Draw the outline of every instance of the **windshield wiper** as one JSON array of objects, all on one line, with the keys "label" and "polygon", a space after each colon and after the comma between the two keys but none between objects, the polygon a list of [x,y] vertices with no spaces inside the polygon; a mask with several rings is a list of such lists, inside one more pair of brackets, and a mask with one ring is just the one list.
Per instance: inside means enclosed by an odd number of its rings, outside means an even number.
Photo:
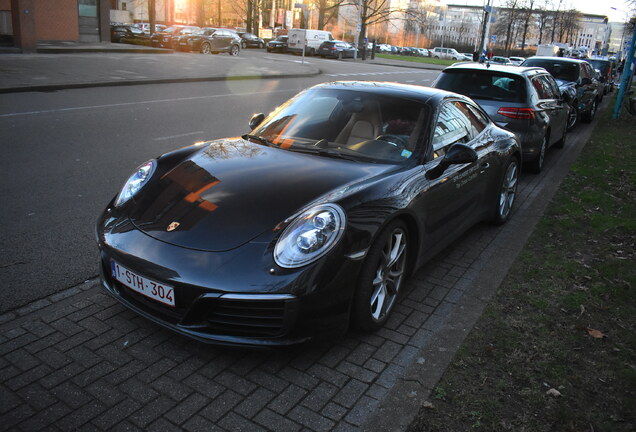
[{"label": "windshield wiper", "polygon": [[278,147],[270,141],[263,137],[258,135],[246,134],[245,134],[241,136],[241,138],[246,139],[250,139],[268,147]]},{"label": "windshield wiper", "polygon": [[359,161],[356,158],[349,156],[337,151],[330,149],[311,147],[293,147],[288,149],[289,151],[293,151],[310,154],[316,154],[320,156],[335,158],[352,161]]}]

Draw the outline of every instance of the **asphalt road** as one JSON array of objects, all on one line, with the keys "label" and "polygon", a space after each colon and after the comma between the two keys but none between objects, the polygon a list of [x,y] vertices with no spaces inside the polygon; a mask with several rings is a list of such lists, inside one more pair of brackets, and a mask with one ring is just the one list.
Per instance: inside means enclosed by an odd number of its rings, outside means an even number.
[{"label": "asphalt road", "polygon": [[[164,152],[202,140],[239,135],[248,132],[247,122],[254,112],[268,112],[302,89],[320,82],[339,80],[374,80],[429,85],[439,72],[314,58],[305,60],[321,68],[323,74],[308,78],[152,85],[69,90],[46,93],[23,93],[0,95],[0,150],[4,156],[0,160],[0,194],[2,201],[0,247],[0,283],[2,295],[0,311],[7,311],[97,276],[97,255],[93,230],[96,217],[130,174],[139,164]],[[300,57],[247,50],[243,52],[246,62],[253,56],[271,56],[282,62],[299,62]]]}]

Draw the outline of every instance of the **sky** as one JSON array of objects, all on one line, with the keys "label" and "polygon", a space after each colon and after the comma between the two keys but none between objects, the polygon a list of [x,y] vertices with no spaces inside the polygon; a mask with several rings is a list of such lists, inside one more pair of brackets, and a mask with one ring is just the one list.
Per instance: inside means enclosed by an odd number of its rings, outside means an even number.
[{"label": "sky", "polygon": [[[623,0],[564,0],[564,5],[568,5],[577,9],[584,13],[602,15],[607,15],[611,21],[624,22],[626,14],[624,13],[630,11],[630,6]],[[486,0],[445,0],[446,3],[451,4],[483,5]],[[504,0],[490,0],[494,2],[494,6],[496,7],[504,3]],[[620,11],[612,10],[611,7],[614,7]]]}]

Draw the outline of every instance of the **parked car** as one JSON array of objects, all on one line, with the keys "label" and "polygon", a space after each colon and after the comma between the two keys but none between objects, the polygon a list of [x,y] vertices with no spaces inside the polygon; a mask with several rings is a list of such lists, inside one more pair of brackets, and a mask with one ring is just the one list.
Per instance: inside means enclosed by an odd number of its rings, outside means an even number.
[{"label": "parked car", "polygon": [[228,29],[205,28],[194,31],[190,34],[179,36],[179,49],[190,51],[199,51],[205,54],[217,54],[221,52],[227,53],[233,56],[237,56],[240,52],[241,40],[237,33]]},{"label": "parked car", "polygon": [[273,40],[267,43],[266,48],[267,52],[280,52],[284,53],[287,52],[288,46],[287,44],[288,40],[288,35],[282,35],[277,37]]},{"label": "parked car", "polygon": [[241,48],[245,49],[250,47],[257,48],[261,49],[265,47],[265,41],[261,38],[257,36],[250,33],[244,32],[239,32],[238,34],[241,39]]},{"label": "parked car", "polygon": [[426,87],[376,82],[338,82],[319,85],[304,91],[266,116],[258,113],[250,122],[251,132],[240,137],[216,140],[176,150],[140,165],[98,219],[96,230],[100,260],[101,283],[104,289],[131,310],[174,331],[204,342],[253,346],[286,345],[303,342],[317,336],[345,330],[351,324],[368,332],[382,327],[394,311],[408,275],[484,218],[500,225],[510,218],[515,199],[521,153],[515,134],[497,127],[473,101],[460,95]]},{"label": "parked car", "polygon": [[562,98],[557,84],[550,74],[542,68],[490,65],[472,63],[455,65],[445,69],[433,84],[434,87],[463,94],[478,103],[498,125],[514,132],[519,138],[523,152],[523,164],[535,172],[540,172],[543,168],[546,151],[550,146],[563,147],[566,141],[567,123],[570,108],[566,101]]},{"label": "parked car", "polygon": [[[136,23],[131,26],[134,32],[136,30],[141,33],[145,35],[150,35],[150,23]],[[161,24],[155,24],[155,32],[164,31],[167,27],[168,26]]]},{"label": "parked car", "polygon": [[606,58],[592,58],[590,59],[586,59],[587,62],[591,64],[594,69],[599,71],[599,80],[603,85],[603,94],[609,93],[613,91],[614,81],[614,73],[613,62]]},{"label": "parked car", "polygon": [[[304,49],[304,53],[309,56],[314,56],[317,52],[321,44],[326,41],[334,40],[332,33],[324,30],[298,29],[290,29],[288,35],[288,44],[287,51],[297,54],[302,54]],[[305,45],[303,46],[301,42],[304,40]]]},{"label": "parked car", "polygon": [[175,25],[167,28],[161,31],[154,32],[151,37],[151,45],[154,47],[171,48],[175,48],[176,43],[178,37],[184,34],[189,34],[198,29],[200,27],[192,26]]},{"label": "parked car", "polygon": [[469,61],[473,61],[474,57],[473,58],[473,53],[461,53],[464,57],[464,59],[462,60]]},{"label": "parked car", "polygon": [[601,83],[595,78],[595,74],[591,65],[583,60],[558,57],[539,57],[535,56],[525,60],[521,66],[528,66],[541,67],[547,70],[555,79],[559,85],[561,91],[572,108],[568,122],[568,130],[572,130],[581,118],[586,122],[591,122],[595,115],[597,107],[603,92]]},{"label": "parked car", "polygon": [[432,52],[432,57],[442,59],[463,60],[464,56],[455,50],[456,49],[451,48],[435,47]]},{"label": "parked car", "polygon": [[333,41],[327,41],[322,43],[319,48],[316,54],[323,58],[327,57],[340,59],[347,58],[354,58],[355,48],[350,44],[346,42],[342,41],[335,40]]},{"label": "parked car", "polygon": [[127,37],[132,37],[133,35],[132,30],[131,32],[130,26],[126,25],[110,25],[111,42],[116,43],[120,43],[122,38]]},{"label": "parked car", "polygon": [[520,57],[513,57],[509,57],[509,58],[512,64],[518,66],[522,64],[525,59],[526,58]]},{"label": "parked car", "polygon": [[512,63],[510,59],[506,57],[498,56],[494,56],[489,60],[491,64],[511,65],[512,65]]}]

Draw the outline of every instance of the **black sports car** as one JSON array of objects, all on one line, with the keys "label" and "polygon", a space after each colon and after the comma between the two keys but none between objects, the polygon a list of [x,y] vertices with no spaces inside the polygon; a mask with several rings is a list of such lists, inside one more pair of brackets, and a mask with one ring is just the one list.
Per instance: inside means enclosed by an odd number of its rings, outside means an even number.
[{"label": "black sports car", "polygon": [[288,49],[288,35],[282,35],[271,41],[267,43],[266,48],[267,52],[277,52],[286,53]]},{"label": "black sports car", "polygon": [[96,232],[100,253],[101,280],[104,288],[130,309],[174,331],[205,342],[256,346],[285,345],[306,341],[317,335],[345,330],[350,323],[364,330],[376,330],[387,321],[407,276],[474,224],[484,219],[503,224],[509,217],[515,199],[521,152],[515,135],[496,126],[476,104],[464,96],[426,87],[374,82],[338,82],[312,86],[266,116],[257,113],[250,122],[251,132],[241,137],[216,140],[176,150],[144,163],[135,171],[98,220]]}]

